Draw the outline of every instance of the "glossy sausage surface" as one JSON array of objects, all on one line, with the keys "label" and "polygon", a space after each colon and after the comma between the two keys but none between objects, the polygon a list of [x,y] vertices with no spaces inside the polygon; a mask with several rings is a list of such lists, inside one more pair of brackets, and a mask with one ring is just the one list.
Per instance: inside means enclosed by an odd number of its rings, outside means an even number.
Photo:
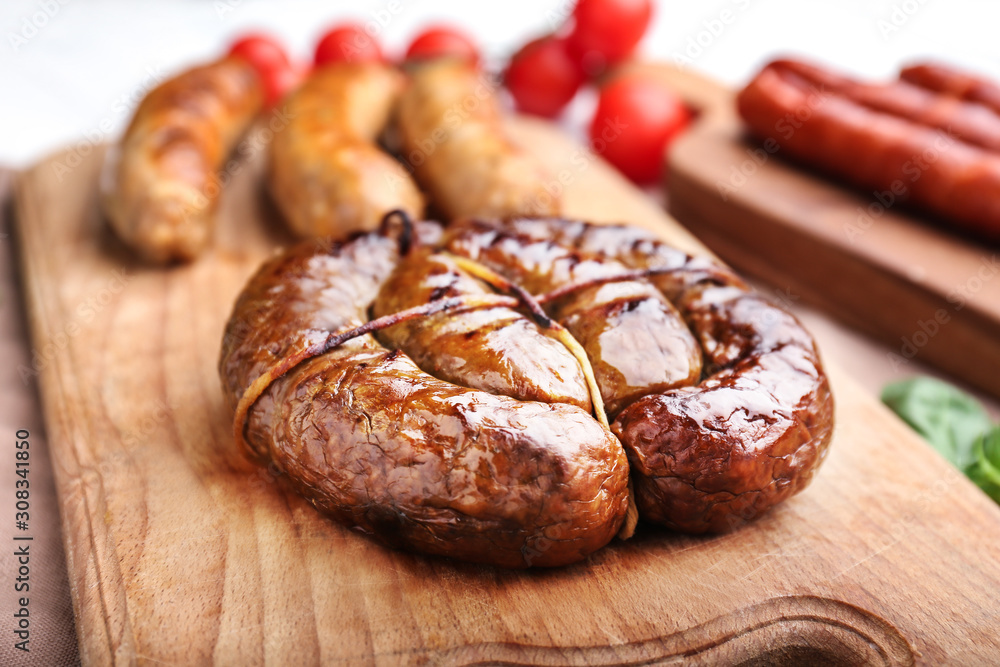
[{"label": "glossy sausage surface", "polygon": [[912,65],[901,70],[900,79],[930,90],[987,106],[1000,115],[1000,85],[983,77],[939,63],[921,63]]},{"label": "glossy sausage surface", "polygon": [[[641,396],[693,383],[700,377],[702,360],[697,344],[673,305],[646,279],[605,282],[573,291],[545,305],[548,314],[567,328],[587,352],[608,414],[612,418],[624,407]],[[471,219],[452,224],[444,239],[445,248],[455,253],[479,261],[509,278],[534,294],[545,294],[564,287],[628,273],[629,267],[611,258],[582,253],[545,238],[537,238]]]},{"label": "glossy sausage surface", "polygon": [[[567,403],[591,411],[591,402],[580,365],[563,344],[545,335],[531,319],[514,308],[499,307],[450,311],[404,322],[379,331],[378,338],[389,348],[402,350],[422,368],[438,378],[473,388],[526,400]],[[379,292],[373,305],[373,316],[385,316],[440,299],[465,295],[489,293],[489,289],[463,271],[446,255],[421,247],[402,258]]]},{"label": "glossy sausage surface", "polygon": [[968,101],[959,96],[945,95],[908,82],[904,80],[884,83],[865,83],[804,62],[792,60],[781,60],[771,63],[770,67],[790,72],[816,87],[845,97],[873,110],[890,114],[924,126],[944,131],[964,141],[992,151],[1000,151],[1000,116],[992,109],[981,104]]}]

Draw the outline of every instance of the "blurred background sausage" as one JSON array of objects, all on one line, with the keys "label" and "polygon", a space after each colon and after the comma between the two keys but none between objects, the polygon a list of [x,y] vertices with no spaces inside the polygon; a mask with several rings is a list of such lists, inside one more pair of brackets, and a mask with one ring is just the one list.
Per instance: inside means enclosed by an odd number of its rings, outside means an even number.
[{"label": "blurred background sausage", "polygon": [[149,93],[138,108],[120,143],[109,150],[102,179],[103,205],[112,227],[120,238],[147,260],[155,262],[190,261],[199,255],[209,243],[214,225],[214,215],[224,182],[219,172],[237,141],[254,120],[263,103],[263,94],[257,74],[250,65],[237,58],[230,57],[185,71],[163,83]]},{"label": "blurred background sausage", "polygon": [[353,232],[373,230],[386,213],[400,208],[416,218],[423,214],[423,199],[412,179],[397,161],[380,149],[376,142],[388,122],[403,85],[402,75],[390,66],[377,63],[341,63],[322,66],[282,103],[282,113],[289,118],[288,125],[274,136],[269,153],[268,185],[276,204],[293,232],[304,237],[332,235],[343,238]]},{"label": "blurred background sausage", "polygon": [[398,120],[403,162],[412,168],[417,179],[427,191],[436,208],[448,219],[470,216],[501,217],[520,215],[550,215],[559,213],[560,202],[545,190],[544,184],[550,181],[541,165],[509,139],[504,130],[496,90],[499,85],[482,71],[463,60],[446,58],[413,65],[410,69],[410,83],[401,99]]}]

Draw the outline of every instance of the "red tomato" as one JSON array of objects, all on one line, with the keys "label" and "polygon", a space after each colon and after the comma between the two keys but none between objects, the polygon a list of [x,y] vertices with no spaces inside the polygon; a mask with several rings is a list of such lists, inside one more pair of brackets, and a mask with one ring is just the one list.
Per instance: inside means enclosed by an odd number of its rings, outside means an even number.
[{"label": "red tomato", "polygon": [[432,26],[419,34],[410,44],[406,52],[406,60],[427,59],[446,55],[466,58],[473,64],[478,64],[479,60],[478,48],[472,39],[466,34],[456,29],[446,26]]},{"label": "red tomato", "polygon": [[565,40],[550,36],[546,36],[528,43],[512,57],[505,76],[505,82],[515,101],[517,108],[522,111],[548,117],[555,117],[574,96],[584,81],[584,75],[567,51]]},{"label": "red tomato", "polygon": [[281,43],[272,37],[261,33],[252,33],[242,37],[232,44],[229,51],[229,55],[236,55],[242,57],[260,71],[269,71],[290,66],[290,61]]},{"label": "red tomato", "polygon": [[652,13],[652,0],[578,0],[573,14],[574,26],[568,38],[571,51],[587,70],[589,74],[594,74],[605,65],[617,63],[630,55],[648,28]]},{"label": "red tomato", "polygon": [[251,64],[260,76],[267,104],[272,104],[282,97],[287,90],[298,82],[301,76],[292,65],[282,45],[270,36],[255,33],[247,35],[239,39],[230,47],[229,54],[242,58]]},{"label": "red tomato", "polygon": [[636,75],[615,80],[600,91],[597,108],[590,129],[591,147],[636,183],[651,183],[661,177],[667,148],[674,138],[687,127],[691,118],[690,112],[681,99],[657,81]]},{"label": "red tomato", "polygon": [[316,48],[314,61],[317,67],[334,62],[379,62],[383,61],[383,55],[379,44],[375,38],[366,33],[361,24],[347,23],[335,27],[327,32],[321,39]]}]

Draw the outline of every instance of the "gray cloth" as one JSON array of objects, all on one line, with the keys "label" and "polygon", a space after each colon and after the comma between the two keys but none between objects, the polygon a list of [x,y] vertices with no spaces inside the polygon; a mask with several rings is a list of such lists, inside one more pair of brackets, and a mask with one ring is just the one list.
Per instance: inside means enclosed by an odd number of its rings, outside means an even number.
[{"label": "gray cloth", "polygon": [[[33,665],[51,667],[80,664],[63,547],[59,511],[36,383],[31,375],[24,381],[18,367],[31,367],[27,323],[17,279],[16,245],[8,201],[10,172],[0,172],[0,443],[0,605],[0,665]],[[29,431],[29,518],[27,531],[17,530],[15,523],[16,484],[15,434],[22,429]],[[29,632],[28,653],[15,649],[18,599],[28,596]],[[29,591],[19,593],[14,589],[19,566],[15,550],[28,544]],[[32,541],[14,541],[15,535],[32,537]]]}]

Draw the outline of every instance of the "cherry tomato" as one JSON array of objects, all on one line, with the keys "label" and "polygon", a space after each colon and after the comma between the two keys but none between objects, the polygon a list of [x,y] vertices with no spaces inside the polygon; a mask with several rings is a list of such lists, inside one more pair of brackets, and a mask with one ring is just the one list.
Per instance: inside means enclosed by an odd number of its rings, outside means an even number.
[{"label": "cherry tomato", "polygon": [[617,63],[630,55],[648,28],[652,13],[652,0],[578,0],[573,13],[574,25],[568,39],[571,52],[590,75],[597,74],[605,65]]},{"label": "cherry tomato", "polygon": [[592,148],[634,181],[642,184],[655,182],[661,176],[667,148],[674,138],[686,128],[691,118],[690,112],[681,99],[657,81],[639,76],[626,76],[610,83],[600,91],[597,108],[590,130]]},{"label": "cherry tomato", "polygon": [[574,96],[584,81],[584,75],[567,51],[565,40],[550,36],[546,36],[528,43],[512,57],[506,73],[505,82],[514,99],[518,110],[547,117],[555,117]]},{"label": "cherry tomato", "polygon": [[281,43],[273,37],[260,33],[252,33],[244,36],[232,44],[229,51],[229,55],[236,55],[242,57],[260,71],[264,71],[290,67],[290,61]]},{"label": "cherry tomato", "polygon": [[241,57],[254,67],[260,77],[264,91],[266,104],[273,104],[301,79],[301,75],[291,63],[282,45],[276,39],[263,34],[256,33],[246,35],[232,44],[229,51],[230,55]]},{"label": "cherry tomato", "polygon": [[384,58],[379,44],[376,39],[367,33],[361,25],[350,23],[335,26],[321,38],[316,48],[314,61],[317,67],[334,62],[381,62]]},{"label": "cherry tomato", "polygon": [[446,55],[466,58],[473,64],[478,64],[479,60],[478,48],[472,39],[466,34],[454,28],[442,25],[429,27],[419,34],[410,44],[406,52],[406,60],[412,60],[432,58]]}]

